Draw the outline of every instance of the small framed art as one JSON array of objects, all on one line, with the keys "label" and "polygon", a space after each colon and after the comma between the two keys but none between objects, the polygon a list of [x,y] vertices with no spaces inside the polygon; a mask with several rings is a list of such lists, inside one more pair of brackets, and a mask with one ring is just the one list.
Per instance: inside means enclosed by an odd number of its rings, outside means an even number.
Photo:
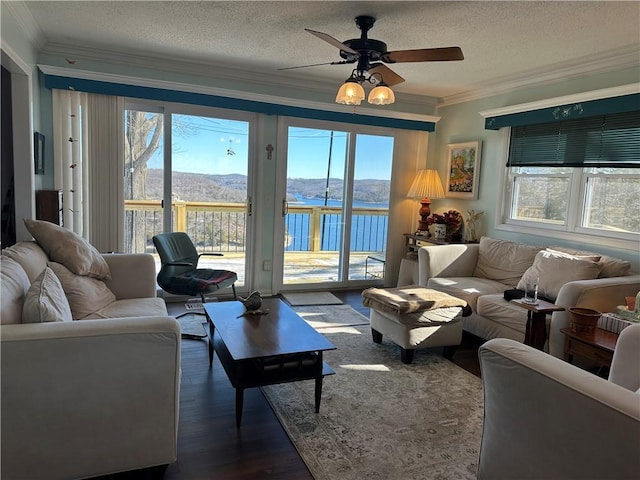
[{"label": "small framed art", "polygon": [[448,145],[447,155],[448,161],[445,188],[446,197],[467,199],[474,200],[478,198],[479,177],[481,154],[481,141],[471,141],[471,142],[452,144]]},{"label": "small framed art", "polygon": [[40,175],[44,175],[44,147],[45,139],[44,135],[38,132],[34,132],[34,170],[35,174]]}]

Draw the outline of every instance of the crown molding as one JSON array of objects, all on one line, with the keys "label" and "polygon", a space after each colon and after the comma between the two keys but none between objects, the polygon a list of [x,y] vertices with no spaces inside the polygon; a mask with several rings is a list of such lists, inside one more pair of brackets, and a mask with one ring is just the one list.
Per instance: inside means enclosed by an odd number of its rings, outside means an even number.
[{"label": "crown molding", "polygon": [[20,28],[24,33],[32,45],[38,50],[42,49],[45,45],[47,41],[43,32],[40,28],[27,7],[24,1],[2,1],[2,8],[7,8],[15,18]]},{"label": "crown molding", "polygon": [[[180,91],[269,103],[328,111],[341,112],[352,111],[352,107],[306,100],[263,94],[241,90],[235,90],[170,81],[96,72],[78,69],[38,64],[38,68],[45,74],[49,75],[138,86]],[[387,110],[370,109],[365,107],[357,107],[357,113],[371,116],[438,123],[440,117]]]},{"label": "crown molding", "polygon": [[[266,75],[264,70],[242,68],[236,65],[189,61],[181,57],[166,55],[155,55],[144,53],[129,53],[56,43],[49,43],[43,48],[41,53],[79,60],[92,61],[117,65],[203,77],[235,82],[263,87],[269,87],[287,90],[294,88],[299,89],[302,81],[306,91],[327,95],[332,98],[337,88],[335,81],[323,81],[295,78],[272,72]],[[400,93],[396,92],[396,98],[398,102],[424,107],[424,110],[434,111],[437,105],[438,98],[429,96]],[[377,116],[390,116],[385,114]]]},{"label": "crown molding", "polygon": [[582,76],[599,74],[631,67],[640,67],[640,48],[636,45],[632,45],[625,48],[607,52],[567,64],[556,64],[542,70],[532,71],[522,74],[494,79],[491,83],[477,89],[448,96],[442,98],[438,104],[439,108],[460,103],[513,92],[521,89],[547,85]]},{"label": "crown molding", "polygon": [[557,97],[531,102],[478,112],[482,117],[487,118],[537,110],[545,108],[550,108],[558,106],[609,98],[626,95],[640,93],[640,83],[636,83],[591,91]]}]

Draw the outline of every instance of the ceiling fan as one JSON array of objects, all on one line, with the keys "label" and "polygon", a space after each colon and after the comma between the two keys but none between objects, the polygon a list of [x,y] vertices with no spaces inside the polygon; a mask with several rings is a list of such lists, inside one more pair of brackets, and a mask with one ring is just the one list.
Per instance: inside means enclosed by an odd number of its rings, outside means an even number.
[{"label": "ceiling fan", "polygon": [[[283,68],[279,70],[285,70],[323,65],[357,64],[350,77],[341,88],[335,100],[339,103],[358,105],[364,97],[364,90],[361,85],[365,80],[378,86],[371,91],[369,98],[369,103],[382,104],[394,103],[393,93],[389,87],[406,81],[385,64],[413,62],[454,61],[463,60],[464,56],[460,47],[451,47],[388,51],[386,43],[379,40],[368,38],[368,32],[373,26],[376,21],[375,17],[362,15],[355,18],[355,23],[361,31],[360,38],[352,39],[342,42],[325,33],[309,29],[304,29],[309,33],[334,46],[340,50],[339,54],[344,60],[331,62]],[[371,95],[380,87],[379,96]],[[349,90],[344,97],[344,89]]]}]

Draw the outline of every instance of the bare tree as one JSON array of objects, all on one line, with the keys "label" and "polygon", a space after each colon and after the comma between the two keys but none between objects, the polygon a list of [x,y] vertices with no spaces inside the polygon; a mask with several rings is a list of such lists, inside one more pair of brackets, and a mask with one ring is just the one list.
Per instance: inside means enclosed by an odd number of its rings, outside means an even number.
[{"label": "bare tree", "polygon": [[[163,134],[163,114],[130,110],[126,110],[125,123],[125,199],[146,199],[147,163],[160,146],[160,142]],[[144,211],[138,212],[134,211],[127,215],[127,225],[125,237],[125,252],[145,252],[149,238],[146,238],[147,222]],[[153,219],[155,223],[159,219]]]}]

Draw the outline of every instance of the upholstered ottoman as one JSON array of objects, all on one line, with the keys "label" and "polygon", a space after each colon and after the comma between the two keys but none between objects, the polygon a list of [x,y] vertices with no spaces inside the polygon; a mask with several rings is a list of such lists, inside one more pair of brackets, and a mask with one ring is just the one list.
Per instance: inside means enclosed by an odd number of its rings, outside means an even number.
[{"label": "upholstered ottoman", "polygon": [[370,308],[370,321],[374,343],[380,343],[385,335],[401,348],[401,361],[409,365],[413,360],[414,350],[433,347],[444,347],[444,357],[451,359],[462,338],[462,323],[461,319],[464,308],[468,305],[465,301],[444,293],[421,286],[412,285],[404,287],[384,289],[370,288],[362,292],[363,304]]}]

